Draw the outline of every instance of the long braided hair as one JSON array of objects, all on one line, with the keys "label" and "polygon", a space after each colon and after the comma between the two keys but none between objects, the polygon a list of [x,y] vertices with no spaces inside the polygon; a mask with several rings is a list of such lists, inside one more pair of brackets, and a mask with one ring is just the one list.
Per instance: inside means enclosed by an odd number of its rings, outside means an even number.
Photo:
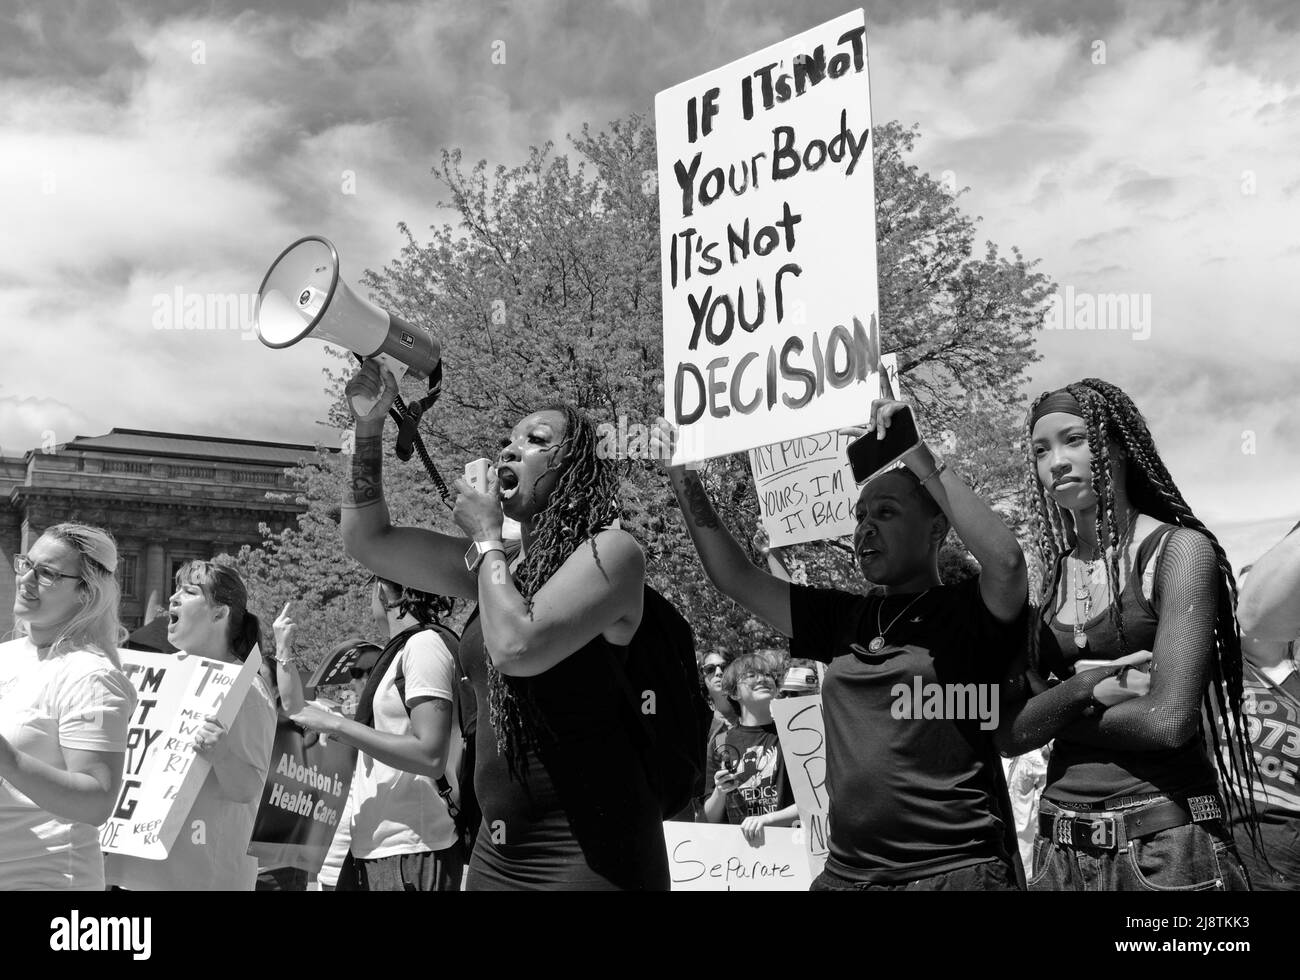
[{"label": "long braided hair", "polygon": [[[594,426],[581,411],[567,403],[552,403],[540,409],[564,415],[564,436],[549,468],[559,473],[546,505],[537,516],[525,558],[515,573],[515,582],[531,616],[534,596],[583,542],[589,540],[593,555],[599,561],[594,536],[619,516],[618,477],[613,467],[596,453],[599,441]],[[527,769],[527,749],[536,747],[550,729],[532,697],[530,680],[509,681],[494,668],[490,655],[487,659],[490,717],[499,750],[513,776],[521,776]],[[534,483],[534,503],[539,502]]]},{"label": "long braided hair", "polygon": [[[1243,769],[1256,767],[1247,732],[1241,716],[1243,673],[1240,634],[1235,614],[1237,590],[1231,566],[1216,536],[1193,514],[1160,457],[1146,421],[1129,396],[1116,386],[1093,377],[1065,386],[1082,410],[1091,457],[1092,487],[1097,496],[1096,540],[1107,544],[1107,578],[1110,595],[1109,616],[1119,638],[1121,656],[1130,652],[1119,598],[1120,564],[1129,530],[1116,513],[1109,446],[1116,443],[1125,452],[1125,483],[1129,500],[1138,511],[1162,522],[1197,531],[1210,542],[1217,560],[1217,607],[1214,631],[1215,655],[1203,700],[1210,736],[1231,807],[1245,817],[1253,841],[1257,833],[1255,804],[1241,777]],[[1031,406],[1023,442],[1032,523],[1043,574],[1039,608],[1041,617],[1052,608],[1059,585],[1064,556],[1073,548],[1076,538],[1073,523],[1050,498],[1038,476],[1032,441],[1032,419],[1040,403],[1053,393],[1043,392]],[[1034,618],[1028,638],[1030,667],[1039,672],[1039,621]],[[1227,739],[1222,739],[1216,719],[1226,719]]]}]

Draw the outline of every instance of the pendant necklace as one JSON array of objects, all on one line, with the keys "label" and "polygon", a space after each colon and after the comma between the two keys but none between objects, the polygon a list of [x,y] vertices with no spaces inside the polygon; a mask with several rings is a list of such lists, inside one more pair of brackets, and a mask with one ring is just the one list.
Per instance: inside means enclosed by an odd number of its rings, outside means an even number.
[{"label": "pendant necklace", "polygon": [[1091,617],[1093,603],[1091,587],[1095,566],[1105,559],[1100,558],[1092,561],[1077,560],[1076,584],[1074,596],[1075,600],[1075,621],[1073,625],[1074,643],[1078,649],[1083,650],[1088,646],[1088,639],[1084,625]]},{"label": "pendant necklace", "polygon": [[878,653],[886,644],[885,635],[911,607],[931,590],[927,589],[908,603],[899,614],[895,616],[887,627],[881,627],[881,616],[884,602],[883,597],[877,614],[878,635],[867,645],[871,653]]}]

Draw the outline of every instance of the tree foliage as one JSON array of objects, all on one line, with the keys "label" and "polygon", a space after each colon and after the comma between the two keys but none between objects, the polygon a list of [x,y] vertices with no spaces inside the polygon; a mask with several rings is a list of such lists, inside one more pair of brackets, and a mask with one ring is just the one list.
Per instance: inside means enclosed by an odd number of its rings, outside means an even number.
[{"label": "tree foliage", "polygon": [[[444,151],[433,174],[458,222],[434,227],[423,243],[402,223],[405,244],[393,261],[363,277],[374,301],[437,337],[443,350],[444,392],[421,427],[433,458],[449,477],[477,456],[494,457],[501,437],[524,415],[557,398],[579,405],[598,423],[648,426],[662,410],[662,323],[654,130],[645,119],[633,116],[571,139],[575,161],[546,144],[513,169],[480,162],[467,168],[459,151]],[[1016,248],[1005,258],[991,241],[976,255],[976,220],[964,214],[955,195],[909,161],[919,132],[891,122],[874,131],[881,334],[885,352],[897,352],[902,381],[928,437],[1019,530],[1024,524],[1018,501],[1023,372],[1037,359],[1034,342],[1051,284]],[[240,556],[267,609],[300,597],[313,612],[301,635],[317,649],[357,630],[364,613],[363,572],[343,554],[336,521],[346,459],[325,454],[298,474],[306,512],[297,525]],[[692,622],[700,649],[742,650],[782,644],[765,626],[716,592],[706,580],[665,479],[645,459],[622,459],[624,524],[645,546],[651,583],[676,602]],[[758,503],[746,458],[741,455],[710,461],[703,475],[720,513],[741,542],[750,542],[757,527]],[[398,463],[390,454],[385,462],[385,494],[395,521],[451,529],[450,516],[416,462]],[[845,541],[798,546],[787,555],[815,583],[862,589]],[[327,389],[335,401],[328,422],[341,430],[349,427],[340,394],[349,367],[327,373]],[[944,557],[945,574],[961,574],[965,562],[955,544]],[[403,395],[416,398],[423,392],[404,383]]]}]

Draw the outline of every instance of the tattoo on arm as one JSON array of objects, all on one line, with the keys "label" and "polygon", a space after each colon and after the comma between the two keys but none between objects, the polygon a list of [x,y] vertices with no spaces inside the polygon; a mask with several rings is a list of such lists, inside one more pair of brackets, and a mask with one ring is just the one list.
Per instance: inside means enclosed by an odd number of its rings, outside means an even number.
[{"label": "tattoo on arm", "polygon": [[343,497],[343,504],[358,507],[364,506],[381,501],[383,497],[382,486],[382,436],[365,436],[356,438],[349,482],[345,487]]},{"label": "tattoo on arm", "polygon": [[701,528],[716,529],[720,526],[718,518],[708,498],[701,480],[696,472],[687,472],[685,476],[685,494],[691,519],[696,526]]}]

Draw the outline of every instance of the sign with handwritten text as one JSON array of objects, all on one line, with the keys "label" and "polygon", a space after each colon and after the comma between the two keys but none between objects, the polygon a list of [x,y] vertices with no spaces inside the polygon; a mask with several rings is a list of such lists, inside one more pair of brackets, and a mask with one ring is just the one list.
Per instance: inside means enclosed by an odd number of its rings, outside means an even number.
[{"label": "sign with handwritten text", "polygon": [[825,730],[820,695],[779,699],[772,702],[772,713],[786,765],[786,770],[805,833],[804,837],[812,876],[820,875],[828,853],[828,817],[829,795],[826,784]]},{"label": "sign with handwritten text", "polygon": [[664,415],[679,429],[673,464],[689,463],[828,430],[861,413],[865,382],[877,368],[879,354],[873,156],[865,19],[860,9],[656,95],[665,367]]},{"label": "sign with handwritten text", "polygon": [[664,822],[664,830],[669,860],[671,891],[807,891],[811,883],[808,861],[801,840],[802,832],[799,828],[764,827],[764,843],[756,848],[748,843],[738,825],[679,822]]},{"label": "sign with handwritten text", "polygon": [[[764,446],[749,452],[750,465],[759,502],[761,520],[772,548],[850,535],[855,531],[854,511],[860,490],[854,480],[845,452],[854,437],[833,431]],[[879,392],[879,374],[873,374],[863,398],[864,409],[845,425],[859,425],[866,421],[865,412]],[[897,355],[890,354],[880,357],[881,370],[890,377],[893,392],[900,392],[897,376]]]},{"label": "sign with handwritten text", "polygon": [[194,737],[207,715],[213,715],[229,729],[261,664],[261,652],[255,646],[243,664],[227,663],[190,655],[119,649],[123,669],[137,690],[138,702],[129,727],[122,785],[113,813],[101,829],[101,846],[104,851],[157,860],[165,859],[210,770],[210,764],[198,756],[193,747]]}]

